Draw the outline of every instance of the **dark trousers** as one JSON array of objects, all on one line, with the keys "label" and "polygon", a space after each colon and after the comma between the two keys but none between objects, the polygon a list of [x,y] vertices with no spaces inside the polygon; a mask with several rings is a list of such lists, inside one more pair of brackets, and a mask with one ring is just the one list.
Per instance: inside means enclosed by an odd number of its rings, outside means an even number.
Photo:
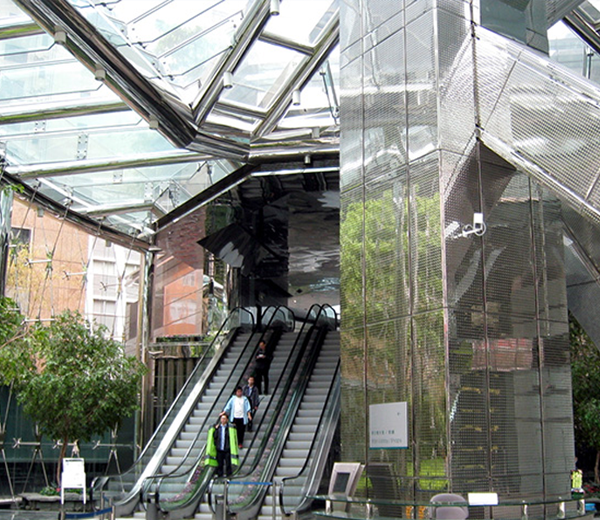
[{"label": "dark trousers", "polygon": [[228,476],[232,473],[231,462],[231,458],[230,451],[226,450],[221,450],[217,449],[217,476]]},{"label": "dark trousers", "polygon": [[238,442],[239,446],[243,444],[245,429],[244,419],[242,418],[234,418],[233,421],[235,425],[237,434]]},{"label": "dark trousers", "polygon": [[254,374],[255,376],[255,384],[258,388],[259,394],[263,394],[263,381],[264,383],[264,394],[268,394],[269,388],[269,380],[268,369],[256,369]]}]

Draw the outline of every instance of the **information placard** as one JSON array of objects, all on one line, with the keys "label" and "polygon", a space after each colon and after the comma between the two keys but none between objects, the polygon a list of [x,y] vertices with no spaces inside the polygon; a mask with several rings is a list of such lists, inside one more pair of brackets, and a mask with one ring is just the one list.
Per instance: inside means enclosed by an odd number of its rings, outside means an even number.
[{"label": "information placard", "polygon": [[393,403],[389,403],[370,405],[369,409],[370,427],[370,449],[397,449],[408,448],[408,423],[407,402],[397,402]]},{"label": "information placard", "polygon": [[83,489],[83,501],[85,505],[86,501],[86,479],[84,463],[84,458],[63,458],[63,469],[61,477],[61,503],[64,504],[64,489]]}]

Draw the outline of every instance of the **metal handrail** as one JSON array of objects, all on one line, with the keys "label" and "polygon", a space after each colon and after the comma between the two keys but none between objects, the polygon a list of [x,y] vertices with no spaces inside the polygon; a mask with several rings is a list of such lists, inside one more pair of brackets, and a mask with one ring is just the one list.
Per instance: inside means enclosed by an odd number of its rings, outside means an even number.
[{"label": "metal handrail", "polygon": [[[309,379],[308,375],[311,373],[318,358],[318,349],[312,349],[312,355],[305,359],[298,359],[293,371],[299,376],[295,378],[301,382],[295,386],[295,390],[288,403],[283,396],[278,405],[279,409],[286,403],[287,409],[281,422],[282,424],[272,445],[284,448],[281,444],[288,436],[292,426],[297,410],[301,403]],[[263,470],[263,475],[274,471],[274,465],[279,458],[280,452],[275,458],[272,454],[268,460],[266,466]],[[258,455],[252,466],[252,470],[244,475],[236,475],[236,478],[243,479],[252,475],[258,464],[259,459]],[[262,491],[255,491],[253,496],[243,509],[247,509],[255,503]],[[319,308],[315,321],[317,323],[320,316],[323,312],[323,306],[316,305],[312,307]],[[272,416],[269,432],[273,429],[274,423],[280,414],[276,413]],[[263,452],[269,439],[266,435],[262,443],[263,446],[259,453]],[[289,388],[294,382],[289,380],[285,394],[289,394]],[[301,361],[304,361],[302,371],[300,374]],[[311,327],[311,332],[319,329],[315,327]],[[209,496],[210,503],[212,503],[211,497]]]},{"label": "metal handrail", "polygon": [[[200,452],[195,461],[186,465],[186,470],[182,472],[178,471],[185,461],[183,459],[178,467],[173,472],[166,475],[162,475],[156,485],[156,489],[155,493],[160,493],[160,488],[163,482],[171,479],[189,476],[188,484],[197,472],[204,459],[205,453],[205,446]],[[295,321],[294,312],[286,306],[266,307],[265,312],[272,310],[272,314],[269,321],[257,342],[257,344],[266,337],[269,331],[273,330],[272,324],[281,312],[286,319],[285,310]],[[197,475],[196,483],[190,491],[188,499],[182,504],[178,504],[180,510],[188,504],[192,503],[196,494],[208,484],[207,478],[209,470],[205,468],[201,473]],[[161,502],[160,498],[157,500],[159,509],[165,513],[173,510],[169,508],[165,508],[166,504]],[[200,429],[196,437],[205,433]],[[257,428],[262,422],[262,418],[260,423],[257,424]],[[295,343],[293,349],[297,348]]]},{"label": "metal handrail", "polygon": [[[307,469],[311,460],[311,456],[316,445],[317,439],[321,439],[321,436],[315,435],[310,445],[306,459],[300,471],[294,476],[283,477],[281,480],[281,485],[279,488],[279,506],[281,511],[284,516],[289,516],[301,510],[302,502],[300,504],[294,511],[289,512],[285,510],[285,506],[283,502],[284,496],[284,488],[287,481],[297,479],[301,477]],[[328,390],[326,403],[330,402],[337,389],[337,396],[339,399],[339,380],[340,362],[339,359],[335,371],[335,375]],[[324,407],[319,418],[319,424],[324,424],[324,417],[327,407]],[[304,496],[304,502],[309,500],[308,496]]]},{"label": "metal handrail", "polygon": [[[209,420],[210,414],[204,420],[203,427],[199,427],[194,438],[179,462],[176,467],[167,473],[157,473],[147,476],[141,492],[144,499],[148,493],[154,493],[156,502],[159,502],[159,496],[160,486],[165,478],[175,478],[187,475],[190,469],[188,464],[182,472],[179,472],[188,460],[201,435],[204,435],[204,427]],[[220,396],[221,398],[229,379],[219,393],[215,400],[212,410],[217,406]],[[251,357],[247,361],[245,371],[253,359]],[[242,356],[249,343],[247,343],[239,357]],[[247,341],[255,341],[252,337]],[[201,456],[204,452],[204,449],[201,449]],[[149,489],[154,485],[154,490]],[[230,379],[234,375],[230,373]],[[236,385],[240,382],[237,380]]]},{"label": "metal handrail", "polygon": [[[95,493],[101,493],[109,482],[111,478],[113,479],[120,478],[123,485],[122,479],[124,475],[133,473],[149,454],[150,448],[158,442],[159,447],[164,440],[164,437],[171,427],[185,401],[184,396],[194,381],[202,375],[201,370],[205,370],[204,363],[208,355],[212,352],[215,345],[220,338],[226,326],[233,317],[239,313],[243,312],[248,313],[253,329],[255,325],[254,316],[246,308],[238,307],[232,310],[217,332],[214,339],[209,346],[181,389],[144,448],[136,460],[129,469],[122,473],[100,477],[96,477],[92,482],[91,486]],[[135,482],[125,497],[117,502],[122,504],[127,502],[134,498],[136,503],[139,496],[137,489],[140,487],[142,478],[140,476]],[[156,455],[156,450],[150,459],[151,461]],[[222,349],[221,356],[224,354],[226,349]],[[187,417],[180,422],[184,423]],[[129,494],[129,500],[126,499]],[[99,487],[95,486],[99,483]]]}]

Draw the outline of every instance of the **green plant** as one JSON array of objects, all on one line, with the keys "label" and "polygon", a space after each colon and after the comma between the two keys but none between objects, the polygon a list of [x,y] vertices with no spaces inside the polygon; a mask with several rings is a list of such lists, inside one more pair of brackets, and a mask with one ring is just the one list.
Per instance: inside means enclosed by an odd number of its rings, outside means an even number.
[{"label": "green plant", "polygon": [[[13,385],[23,409],[39,426],[41,433],[53,439],[62,441],[57,468],[57,481],[60,481],[60,470],[69,442],[74,440],[87,441],[95,434],[101,434],[117,425],[138,408],[138,396],[141,379],[146,369],[136,358],[124,355],[121,344],[109,338],[102,327],[93,328],[78,312],[66,311],[60,315],[47,327],[37,325],[21,335],[16,349],[9,341],[0,352],[0,366],[3,382]],[[8,335],[14,334],[14,330],[9,328]],[[0,323],[3,310],[0,306]]]}]

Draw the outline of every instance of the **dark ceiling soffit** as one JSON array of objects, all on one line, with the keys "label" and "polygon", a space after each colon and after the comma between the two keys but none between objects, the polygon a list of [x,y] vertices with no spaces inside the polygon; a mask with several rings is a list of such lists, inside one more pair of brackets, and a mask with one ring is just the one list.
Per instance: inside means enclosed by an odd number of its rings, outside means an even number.
[{"label": "dark ceiling soffit", "polygon": [[23,197],[46,209],[56,215],[64,215],[66,220],[82,228],[87,232],[94,236],[98,235],[112,242],[120,245],[126,248],[131,248],[139,251],[144,252],[150,247],[149,243],[142,241],[124,233],[120,232],[93,219],[76,212],[40,193],[34,188],[22,182],[17,178],[5,172],[1,175],[2,183],[23,187]]},{"label": "dark ceiling soffit", "polygon": [[162,218],[158,219],[153,225],[157,234],[162,231],[167,227],[198,208],[203,205],[229,190],[234,186],[240,183],[254,171],[256,170],[257,166],[248,164],[241,167],[190,199],[170,212]]},{"label": "dark ceiling soffit", "polygon": [[[296,153],[293,161],[282,162],[281,158],[259,164],[248,164],[241,167],[176,208],[154,223],[155,230],[157,234],[178,220],[210,201],[225,193],[243,181],[252,174],[258,172],[272,172],[274,176],[279,171],[308,168],[306,164],[299,160]],[[316,170],[320,168],[339,167],[339,154],[327,154],[322,156],[318,155],[311,157],[311,163],[308,170]]]},{"label": "dark ceiling soffit", "polygon": [[14,0],[19,6],[50,34],[54,33],[58,26],[68,34],[66,48],[92,72],[98,64],[107,71],[106,84],[138,113],[148,121],[152,116],[158,121],[159,131],[176,146],[185,148],[191,143],[196,143],[194,148],[197,150],[204,144],[206,152],[220,155],[234,159],[243,160],[247,154],[246,148],[234,142],[204,134],[199,134],[197,128],[192,122],[190,108],[163,93],[141,74],[84,18],[65,0]]}]

